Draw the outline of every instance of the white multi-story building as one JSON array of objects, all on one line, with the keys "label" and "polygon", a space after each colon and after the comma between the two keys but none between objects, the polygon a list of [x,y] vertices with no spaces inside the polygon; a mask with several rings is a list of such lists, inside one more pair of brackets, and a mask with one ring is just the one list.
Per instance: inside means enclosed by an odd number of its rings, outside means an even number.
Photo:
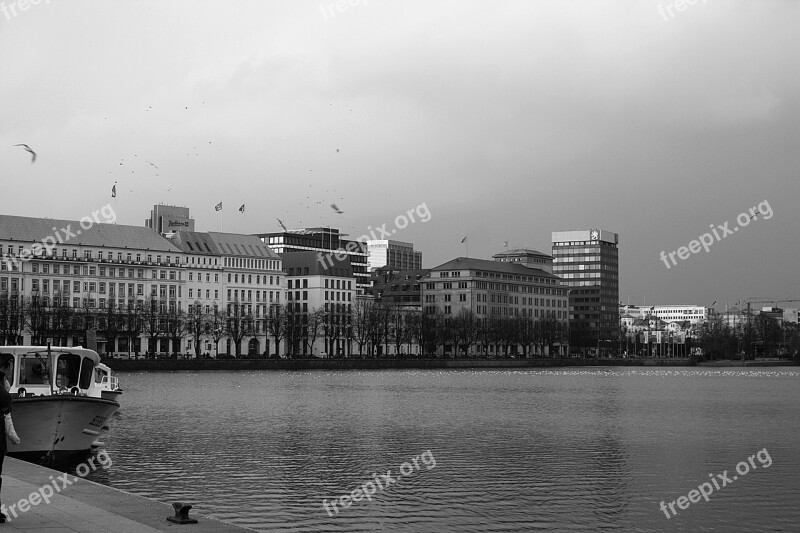
[{"label": "white multi-story building", "polygon": [[[150,298],[159,299],[161,312],[172,312],[185,308],[185,257],[181,250],[152,230],[142,227],[97,223],[88,228],[75,221],[0,215],[0,246],[2,253],[0,264],[0,342],[11,344],[43,344],[49,341],[56,345],[89,344],[87,331],[97,331],[97,349],[102,352],[143,352],[147,349],[146,338],[140,324],[142,317],[139,311]],[[128,312],[125,325],[108,327],[109,320],[119,312]],[[27,310],[26,324],[19,323],[16,314],[24,305]],[[164,337],[164,351],[180,351],[182,346],[169,346],[171,339]],[[39,316],[31,321],[31,313]]]},{"label": "white multi-story building", "polygon": [[[85,222],[0,215],[0,344],[43,344],[48,342],[64,346],[85,345],[102,353],[190,353],[195,351],[197,340],[184,329],[192,310],[208,315],[216,309],[224,315],[215,328],[222,332],[220,352],[256,355],[268,354],[270,344],[266,322],[272,307],[283,304],[284,280],[281,258],[256,236],[222,233],[177,232],[169,239],[146,227],[96,223],[90,225]],[[229,333],[230,316],[246,319],[249,328],[239,340],[239,351]],[[200,351],[212,353],[210,328],[204,328]]]},{"label": "white multi-story building", "polygon": [[[283,276],[281,257],[276,254],[256,236],[239,234],[214,232],[178,232],[170,238],[186,254],[188,275],[187,288],[187,308],[197,310],[198,305],[206,315],[213,315],[213,311],[217,309],[224,311],[227,321],[235,321],[227,330],[233,334],[224,338],[224,348],[227,353],[245,353],[251,356],[269,353],[270,342],[267,319],[274,306],[282,306]],[[240,337],[239,342],[247,341],[247,347],[240,345],[237,352],[236,337]],[[204,348],[210,348],[211,340],[207,336],[204,340]],[[193,349],[189,338],[188,349]]]},{"label": "white multi-story building", "polygon": [[357,294],[357,279],[354,275],[348,256],[334,258],[332,265],[327,267],[318,261],[316,252],[287,252],[282,255],[286,277],[286,295],[289,325],[294,328],[292,332],[287,331],[287,344],[290,352],[296,355],[338,356],[350,356],[353,349],[350,333],[352,308]]},{"label": "white multi-story building", "polygon": [[422,269],[422,253],[419,251],[415,251],[412,243],[383,239],[385,240],[367,240],[366,243],[368,255],[368,269],[370,272],[382,267],[388,266],[395,270],[417,270]]}]

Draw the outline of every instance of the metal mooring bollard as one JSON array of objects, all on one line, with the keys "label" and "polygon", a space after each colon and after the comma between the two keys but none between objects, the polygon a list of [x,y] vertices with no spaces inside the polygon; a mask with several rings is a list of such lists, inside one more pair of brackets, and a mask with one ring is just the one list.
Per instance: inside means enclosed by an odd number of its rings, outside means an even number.
[{"label": "metal mooring bollard", "polygon": [[199,522],[195,519],[193,519],[188,516],[190,509],[192,509],[192,505],[185,505],[179,502],[175,502],[172,504],[175,510],[175,517],[167,517],[166,520],[177,524],[194,524]]}]

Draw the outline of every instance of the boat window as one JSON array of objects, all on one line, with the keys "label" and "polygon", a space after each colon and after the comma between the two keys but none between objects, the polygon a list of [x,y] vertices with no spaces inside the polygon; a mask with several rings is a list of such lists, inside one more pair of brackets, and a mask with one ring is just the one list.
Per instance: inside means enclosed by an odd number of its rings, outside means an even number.
[{"label": "boat window", "polygon": [[78,377],[80,368],[81,358],[78,354],[60,354],[57,360],[56,379],[55,384],[57,388],[70,388],[78,385]]},{"label": "boat window", "polygon": [[88,389],[91,384],[94,366],[93,362],[89,357],[84,357],[81,365],[80,376],[80,380],[79,387],[82,389]]},{"label": "boat window", "polygon": [[49,384],[50,378],[50,366],[49,357],[36,354],[24,354],[21,359],[21,367],[20,384]]}]

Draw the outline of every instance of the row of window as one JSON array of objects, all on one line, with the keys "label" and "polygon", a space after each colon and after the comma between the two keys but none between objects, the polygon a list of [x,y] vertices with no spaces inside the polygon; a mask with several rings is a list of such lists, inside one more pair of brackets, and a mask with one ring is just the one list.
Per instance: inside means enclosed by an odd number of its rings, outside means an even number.
[{"label": "row of window", "polygon": [[[256,302],[262,301],[265,303],[280,303],[280,291],[258,291],[247,290],[227,289],[227,297],[228,301],[253,301],[253,292],[255,292]],[[198,298],[201,297],[198,289]],[[190,299],[191,297],[191,289],[190,291]]]},{"label": "row of window", "polygon": [[[476,306],[476,315],[505,316],[520,316],[524,318],[548,318],[567,319],[567,311],[538,309],[529,310],[516,308],[490,306]],[[429,306],[425,308],[425,314],[436,314],[436,306]],[[443,311],[445,315],[453,315],[451,306],[445,305]]]},{"label": "row of window", "polygon": [[[145,259],[142,253],[136,253],[135,255],[131,252],[116,252],[116,259],[119,263],[125,261],[130,262],[135,261],[140,262],[144,260],[151,263],[153,262],[153,254],[147,254]],[[96,259],[99,260],[114,260],[114,252],[98,250],[94,256],[91,250],[84,250],[83,259],[88,260]],[[46,247],[40,247],[41,254],[34,256],[37,257],[59,259],[59,249],[55,247],[51,249],[48,254]],[[72,258],[73,259],[78,259],[78,248],[72,248],[69,252],[68,249],[60,249],[62,259]],[[15,256],[14,245],[7,245],[7,255]],[[17,255],[22,255],[25,246],[17,245]],[[166,255],[166,264],[172,264],[172,255]],[[156,255],[156,263],[162,264],[162,255]],[[181,261],[179,256],[175,256],[176,263]],[[3,255],[3,248],[0,244],[0,255]],[[37,251],[36,246],[30,248],[32,252]]]}]

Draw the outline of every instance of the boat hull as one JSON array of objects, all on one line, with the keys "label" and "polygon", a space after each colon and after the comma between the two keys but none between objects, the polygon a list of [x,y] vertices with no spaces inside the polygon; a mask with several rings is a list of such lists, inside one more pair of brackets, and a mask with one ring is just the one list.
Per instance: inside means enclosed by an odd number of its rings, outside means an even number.
[{"label": "boat hull", "polygon": [[7,441],[8,455],[28,461],[49,466],[64,461],[71,461],[77,457],[89,455],[93,442],[108,432],[107,421],[119,407],[119,403],[108,399],[71,395],[57,395],[22,398],[13,398],[12,403],[12,414],[16,431],[22,442],[16,446]]},{"label": "boat hull", "polygon": [[111,400],[119,402],[120,396],[122,395],[122,391],[118,390],[107,390],[101,389],[101,398]]}]

